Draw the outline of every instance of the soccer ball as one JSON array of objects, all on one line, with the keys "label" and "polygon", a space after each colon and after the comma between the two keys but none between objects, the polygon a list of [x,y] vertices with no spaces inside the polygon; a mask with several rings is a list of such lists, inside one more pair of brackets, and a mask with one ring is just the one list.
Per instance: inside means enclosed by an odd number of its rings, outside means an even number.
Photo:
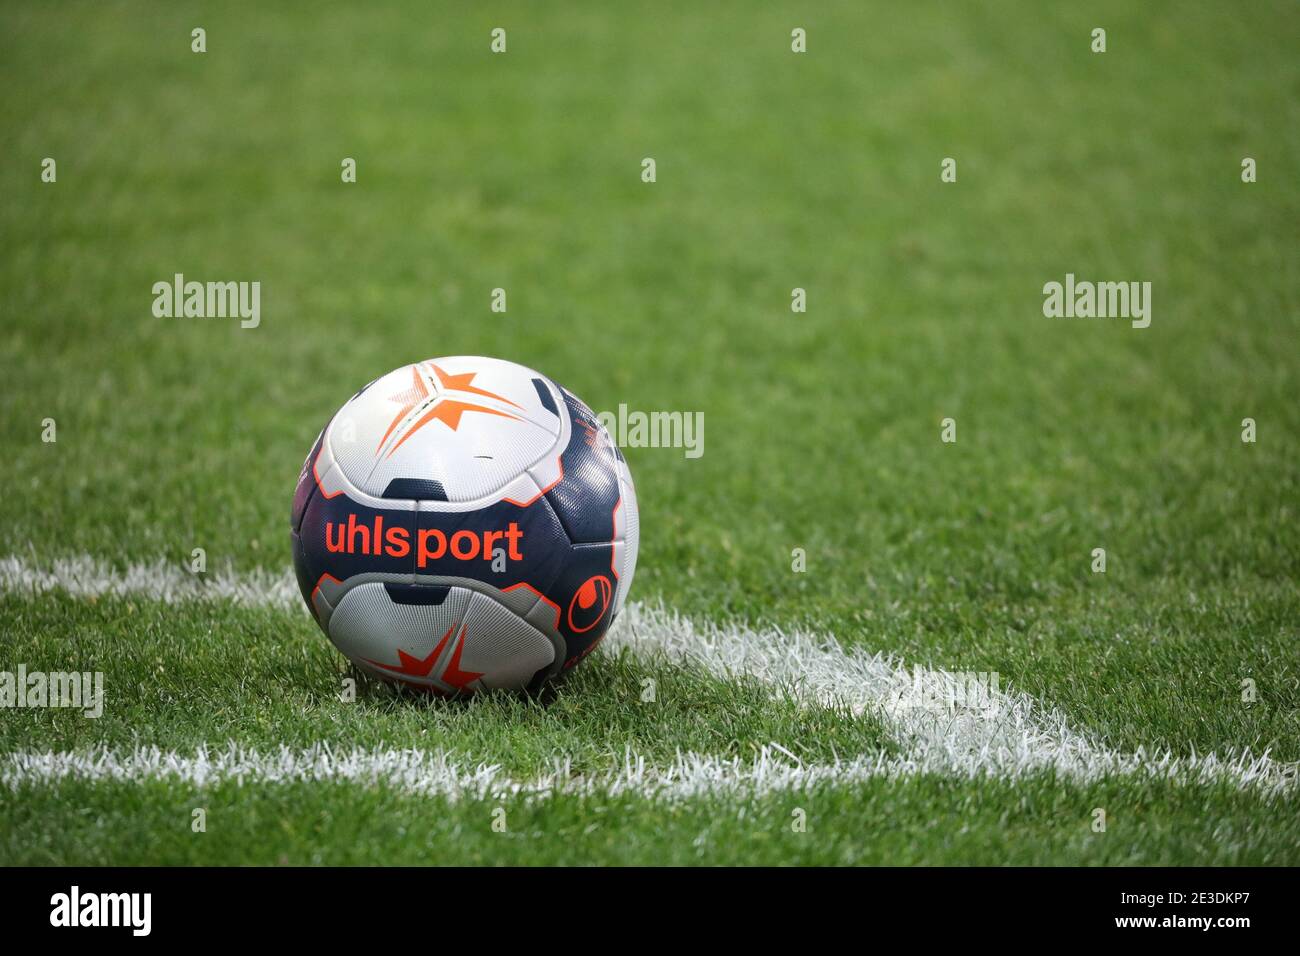
[{"label": "soccer ball", "polygon": [[368,674],[449,695],[501,688],[534,688],[577,663],[597,645],[626,601],[637,557],[638,509],[627,463],[601,423],[584,403],[541,373],[504,360],[464,356],[433,359],[400,368],[367,385],[347,402],[323,429],[300,472],[292,508],[292,554],[302,594],[320,627],[346,657]]}]

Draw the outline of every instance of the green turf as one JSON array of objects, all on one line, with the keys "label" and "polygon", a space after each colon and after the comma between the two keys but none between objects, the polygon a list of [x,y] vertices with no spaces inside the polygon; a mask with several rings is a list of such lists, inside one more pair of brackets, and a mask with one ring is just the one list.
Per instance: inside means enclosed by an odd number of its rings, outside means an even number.
[{"label": "green turf", "polygon": [[[483,760],[524,778],[552,770],[558,755],[571,759],[574,772],[616,769],[628,749],[664,764],[679,750],[748,758],[756,747],[775,742],[807,762],[832,761],[836,755],[896,751],[893,740],[874,715],[855,716],[835,709],[809,709],[746,680],[719,680],[668,662],[640,661],[625,653],[596,655],[561,685],[534,701],[503,693],[460,702],[391,692],[388,686],[359,677],[330,646],[309,616],[202,604],[178,608],[145,602],[101,601],[91,604],[65,597],[38,602],[0,598],[0,632],[12,635],[8,650],[31,671],[67,671],[70,648],[81,671],[104,671],[104,714],[88,720],[76,709],[13,709],[0,724],[0,751],[24,749],[89,750],[99,746],[192,750],[203,743],[233,740],[264,750],[306,748],[318,742],[340,749],[444,749],[473,765]],[[348,677],[357,682],[355,700],[342,700]],[[653,681],[653,701],[642,701],[647,681]]]},{"label": "green turf", "polygon": [[[1300,818],[1243,793],[1213,788],[1169,791],[1123,779],[1082,788],[1041,776],[1015,783],[959,782],[927,777],[902,783],[879,780],[866,785],[771,796],[742,804],[708,798],[667,806],[631,797],[593,800],[568,797],[530,803],[519,799],[458,802],[407,797],[383,788],[306,784],[253,787],[230,784],[198,789],[147,784],[79,784],[20,792],[19,799],[0,802],[0,861],[43,865],[73,859],[89,864],[630,864],[933,864],[1168,865],[1194,860],[1206,864],[1296,865]],[[206,833],[192,832],[194,809],[206,809]],[[1094,809],[1107,809],[1105,833],[1093,832]],[[505,833],[491,828],[498,808],[505,810]],[[795,833],[796,810],[803,810],[804,831]]]},{"label": "green turf", "polygon": [[[805,624],[921,664],[997,672],[1116,746],[1300,757],[1297,327],[1300,323],[1300,95],[1299,16],[1291,3],[906,4],[687,4],[291,6],[9,2],[0,7],[0,448],[0,553],[181,562],[202,546],[214,565],[280,570],[288,563],[287,514],[296,472],[320,425],[360,385],[405,362],[445,354],[492,354],[539,367],[596,407],[703,411],[706,453],[630,448],[644,529],[635,592],[702,618]],[[509,702],[418,709],[369,696],[347,710],[327,698],[340,666],[309,622],[270,612],[9,598],[0,601],[0,670],[15,661],[102,663],[127,709],[92,725],[64,714],[3,715],[3,747],[335,739],[440,744],[524,770],[562,747],[582,761],[608,760],[628,741],[658,757],[691,748],[741,755],[771,739],[812,754],[893,747],[872,721],[803,713],[749,688],[669,667],[652,674],[681,689],[667,713],[651,718],[626,703],[649,664],[594,658],[547,709]],[[991,860],[1006,857],[999,790],[916,783],[837,796],[817,851],[776,844],[751,853],[724,832],[703,859]],[[1076,845],[1063,818],[1015,859],[1153,862],[1294,862],[1296,808],[1200,791],[1142,798],[1143,837]],[[263,324],[153,318],[151,284],[173,276],[261,281]],[[1153,324],[1043,318],[1041,286],[1065,276],[1153,282]],[[102,829],[127,829],[109,795],[53,795],[38,812],[110,815],[9,858],[133,858]],[[623,809],[618,848],[587,840],[592,860],[692,860],[697,808],[658,838],[653,811]],[[928,841],[862,834],[864,818],[900,800],[915,822],[963,817]],[[268,841],[296,861],[311,856],[302,834]],[[151,792],[138,808],[141,827],[170,798]],[[319,796],[321,812],[382,796]],[[493,26],[509,29],[509,53],[488,52]],[[563,836],[568,804],[537,817]],[[809,53],[789,53],[791,27],[808,29]],[[267,836],[278,809],[238,825]],[[1092,27],[1108,29],[1108,53],[1088,52]],[[208,54],[189,52],[192,27],[208,29]],[[358,183],[339,182],[342,157],[358,159]],[[808,313],[790,313],[792,287],[808,289]],[[58,159],[58,183],[39,182],[44,156]],[[507,314],[489,311],[491,288],[508,290]],[[939,442],[939,421],[957,419],[957,444]],[[1092,548],[1107,548],[1107,574],[1089,572]],[[1259,182],[1240,182],[1242,157],[1258,160]],[[958,182],[939,182],[944,156],[958,159]],[[791,573],[792,548],[808,549],[808,573]],[[658,160],[658,183],[639,181],[644,156]],[[1258,443],[1240,442],[1242,418],[1257,420]],[[58,420],[58,443],[40,442],[45,417]],[[32,793],[0,813],[37,813]]]}]

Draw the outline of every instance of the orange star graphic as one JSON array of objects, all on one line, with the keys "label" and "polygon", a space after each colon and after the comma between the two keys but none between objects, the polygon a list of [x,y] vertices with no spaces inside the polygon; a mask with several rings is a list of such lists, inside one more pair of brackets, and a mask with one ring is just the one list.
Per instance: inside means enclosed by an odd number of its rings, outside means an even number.
[{"label": "orange star graphic", "polygon": [[402,419],[418,404],[428,396],[428,390],[416,367],[411,367],[413,384],[411,388],[389,397],[389,401],[403,402],[403,406],[395,416],[381,439],[375,453],[377,454]]},{"label": "orange star graphic", "polygon": [[[519,416],[483,405],[443,395],[453,392],[486,397],[521,410],[521,406],[502,396],[475,386],[471,383],[478,373],[472,371],[451,376],[435,364],[429,363],[439,381],[441,388],[426,412],[410,426],[392,446],[386,457],[391,457],[401,445],[430,421],[439,420],[453,431],[457,430],[463,413],[470,411],[521,420]],[[413,387],[388,397],[390,401],[401,402],[402,406],[387,429],[376,450],[377,455],[401,421],[415,408],[427,402],[429,393],[426,383],[420,375],[417,367],[412,366]]]},{"label": "orange star graphic", "polygon": [[483,676],[483,673],[476,672],[462,671],[459,666],[466,635],[466,625],[463,625],[451,658],[443,672],[441,678],[444,682],[462,691],[472,682]]},{"label": "orange star graphic", "polygon": [[[426,658],[419,659],[398,648],[399,665],[389,665],[368,658],[367,662],[383,669],[405,675],[423,678],[428,677],[434,665],[456,628],[453,624]],[[440,677],[443,682],[461,691],[465,690],[469,684],[483,676],[482,672],[465,671],[460,669],[460,662],[464,647],[467,625],[462,625],[451,658]]]},{"label": "orange star graphic", "polygon": [[366,658],[368,663],[392,672],[424,678],[428,676],[434,664],[446,645],[447,641],[455,629],[454,623],[443,636],[431,653],[424,659],[417,658],[400,649],[398,651],[399,665],[389,665]]}]

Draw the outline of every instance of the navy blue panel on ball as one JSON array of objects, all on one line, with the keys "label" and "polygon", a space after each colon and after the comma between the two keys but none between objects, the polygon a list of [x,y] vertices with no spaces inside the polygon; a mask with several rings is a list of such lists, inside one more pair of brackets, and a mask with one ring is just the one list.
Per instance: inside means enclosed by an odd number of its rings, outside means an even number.
[{"label": "navy blue panel on ball", "polygon": [[565,391],[564,395],[572,422],[572,434],[568,446],[561,456],[563,479],[545,495],[574,543],[611,542],[614,537],[614,510],[621,496],[616,452],[591,410],[579,400]]},{"label": "navy blue panel on ball", "polygon": [[317,487],[313,470],[313,466],[322,444],[324,432],[323,430],[316,440],[299,474],[291,511],[291,530],[295,532],[300,528],[304,515],[311,498]]},{"label": "navy blue panel on ball", "polygon": [[559,413],[550,389],[542,379],[533,377],[532,382],[538,394],[540,400],[544,408],[558,417]]},{"label": "navy blue panel on ball", "polygon": [[341,581],[358,574],[373,572],[409,574],[413,571],[415,531],[415,511],[403,509],[374,509],[358,504],[343,493],[328,498],[318,492],[308,508],[301,527],[304,552],[317,579],[326,573]]},{"label": "navy blue panel on ball", "polygon": [[[526,507],[503,501],[469,512],[419,511],[414,539],[414,572],[418,575],[467,577],[479,580],[501,590],[524,582],[543,594],[557,575],[569,552],[569,542],[562,527],[543,499],[539,498]],[[494,570],[494,562],[504,570]]]},{"label": "navy blue panel on ball", "polygon": [[604,635],[612,621],[614,596],[617,591],[618,579],[612,570],[613,546],[609,545],[580,545],[572,547],[562,572],[552,586],[549,596],[561,608],[561,631],[566,640],[565,668],[570,667],[592,650]]},{"label": "navy blue panel on ball", "polygon": [[419,584],[409,585],[389,583],[385,583],[384,587],[389,597],[395,604],[408,605],[441,605],[450,592],[450,587],[446,586],[427,584]]},{"label": "navy blue panel on ball", "polygon": [[317,493],[308,508],[301,527],[303,563],[309,568],[312,588],[325,573],[341,581],[360,574],[373,572],[477,579],[500,590],[524,583],[537,592],[546,593],[572,551],[567,534],[543,497],[524,507],[504,500],[474,511],[445,511],[368,508],[342,493],[329,498]]},{"label": "navy blue panel on ball", "polygon": [[311,613],[316,617],[316,610],[311,600],[311,595],[316,583],[317,577],[313,574],[300,535],[295,531],[291,531],[291,549],[297,583]]},{"label": "navy blue panel on ball", "polygon": [[383,493],[382,498],[390,499],[449,501],[441,481],[436,479],[420,478],[395,478],[388,484]]}]

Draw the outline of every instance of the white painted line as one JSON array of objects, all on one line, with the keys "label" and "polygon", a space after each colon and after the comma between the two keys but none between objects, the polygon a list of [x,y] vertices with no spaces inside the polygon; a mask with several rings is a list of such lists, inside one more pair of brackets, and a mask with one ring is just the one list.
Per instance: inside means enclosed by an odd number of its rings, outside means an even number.
[{"label": "white painted line", "polygon": [[[626,794],[670,802],[706,796],[759,797],[775,793],[798,792],[821,786],[845,786],[880,778],[906,778],[925,772],[925,768],[911,759],[865,756],[830,764],[800,765],[775,745],[764,746],[752,760],[687,753],[660,767],[629,751],[620,767],[595,774],[579,775],[563,760],[552,771],[522,780],[513,778],[496,766],[464,764],[448,752],[403,750],[334,751],[322,744],[296,751],[261,752],[232,745],[217,753],[204,748],[187,754],[147,747],[124,753],[105,749],[86,752],[19,752],[0,755],[0,789],[17,790],[25,786],[50,786],[70,781],[134,783],[157,780],[201,788],[232,782],[241,785],[305,782],[316,784],[384,785],[404,793],[455,800],[517,797],[543,799],[556,795],[615,796]],[[1228,781],[1274,793],[1280,782],[1255,764],[1226,764],[1207,758],[1162,763],[1136,762],[1115,772],[1136,773],[1181,783]],[[987,772],[971,763],[957,777],[983,778]]]},{"label": "white painted line", "polygon": [[[375,774],[391,781],[415,780],[414,789],[445,794],[479,791],[484,775],[507,792],[545,792],[577,786],[618,793],[630,788],[671,796],[719,789],[796,789],[811,782],[847,783],[873,777],[929,773],[968,777],[985,774],[1005,779],[1046,770],[1079,782],[1133,773],[1186,782],[1222,781],[1265,791],[1295,790],[1300,779],[1296,765],[1274,761],[1269,755],[1177,757],[1167,752],[1118,752],[1070,726],[1064,716],[1022,693],[984,686],[977,706],[944,706],[954,695],[961,701],[964,682],[948,671],[907,667],[896,658],[843,647],[831,637],[778,629],[699,624],[665,609],[630,603],[606,641],[606,649],[692,662],[721,677],[748,677],[812,703],[879,715],[898,738],[905,756],[888,759],[870,755],[826,765],[802,766],[774,743],[751,765],[710,755],[686,754],[667,767],[653,767],[631,754],[621,772],[567,784],[568,774],[522,782],[508,781],[493,768],[461,768],[446,755],[397,752],[339,755],[321,750],[265,756],[249,752],[249,774],[258,779],[274,779],[273,765],[290,773],[321,772],[328,778]],[[37,593],[58,589],[80,596],[129,595],[167,602],[211,599],[288,609],[303,607],[292,573],[213,574],[201,581],[180,567],[160,562],[118,570],[86,556],[40,565],[12,556],[0,559],[0,592]],[[162,755],[10,755],[10,772],[31,780],[45,759],[63,775],[85,774],[84,766],[129,767],[152,773],[178,760],[176,773],[185,779],[211,771],[239,776],[237,751],[219,757]]]},{"label": "white painted line", "polygon": [[1086,781],[1119,774],[1141,774],[1195,781],[1224,780],[1268,790],[1295,789],[1300,779],[1296,764],[1279,763],[1266,754],[1221,758],[1213,754],[1180,758],[1167,751],[1123,753],[1108,748],[1091,735],[1072,729],[1065,717],[1027,695],[985,685],[973,696],[965,676],[926,668],[907,668],[898,658],[842,647],[834,638],[793,630],[700,624],[661,607],[630,604],[606,643],[612,648],[625,647],[640,655],[661,654],[671,660],[690,660],[722,677],[752,677],[813,703],[880,715],[902,745],[906,756],[888,771],[969,776],[985,773],[1006,779],[1046,770],[1073,780]]},{"label": "white painted line", "polygon": [[105,562],[83,555],[39,564],[11,554],[0,559],[0,591],[8,593],[40,593],[57,590],[79,597],[137,597],[165,603],[176,603],[203,600],[227,601],[243,605],[306,609],[292,572],[277,574],[259,570],[241,574],[219,571],[203,575],[191,573],[183,567],[160,560],[150,564],[131,564],[121,571]]}]

